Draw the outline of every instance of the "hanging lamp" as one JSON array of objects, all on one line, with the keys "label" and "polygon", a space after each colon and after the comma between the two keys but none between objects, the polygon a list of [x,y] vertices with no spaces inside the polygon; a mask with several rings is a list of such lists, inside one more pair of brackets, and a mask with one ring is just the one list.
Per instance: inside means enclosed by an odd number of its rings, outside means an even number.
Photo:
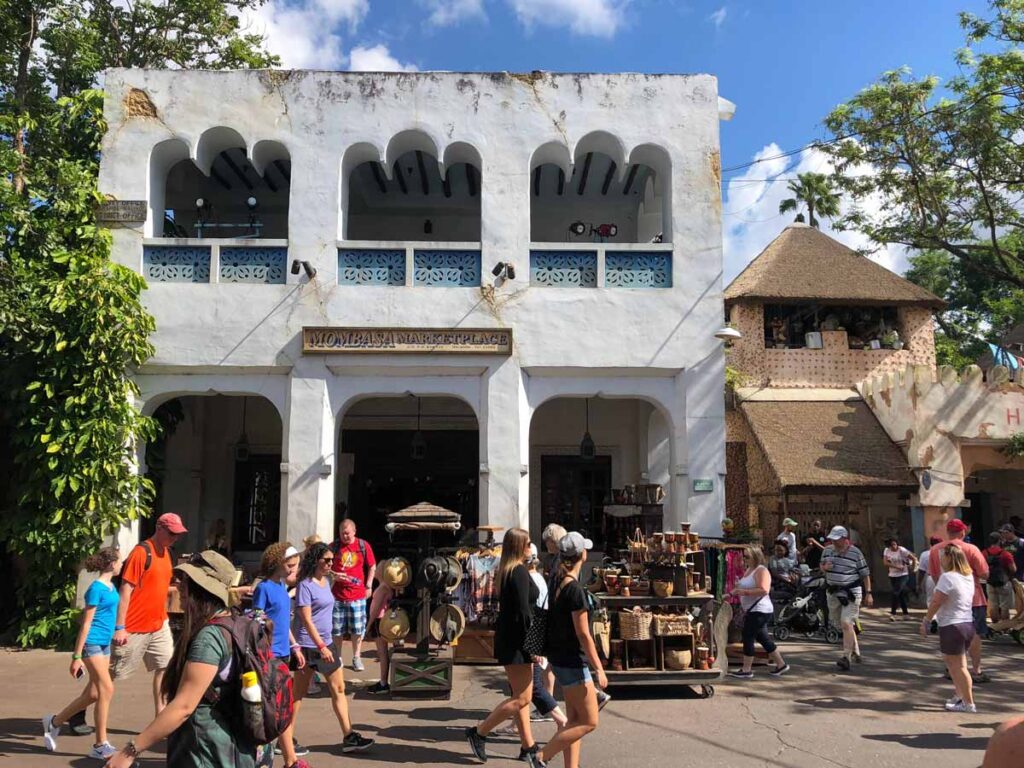
[{"label": "hanging lamp", "polygon": [[414,460],[424,460],[426,453],[426,441],[420,427],[421,417],[421,400],[417,396],[417,417],[416,430],[413,435],[411,442],[411,458]]},{"label": "hanging lamp", "polygon": [[596,454],[596,446],[589,431],[589,397],[585,401],[586,416],[585,431],[580,444],[580,457],[587,459],[593,459]]},{"label": "hanging lamp", "polygon": [[248,460],[250,456],[250,448],[246,432],[247,397],[243,395],[243,409],[241,434],[235,446],[234,452],[236,461],[243,462]]}]

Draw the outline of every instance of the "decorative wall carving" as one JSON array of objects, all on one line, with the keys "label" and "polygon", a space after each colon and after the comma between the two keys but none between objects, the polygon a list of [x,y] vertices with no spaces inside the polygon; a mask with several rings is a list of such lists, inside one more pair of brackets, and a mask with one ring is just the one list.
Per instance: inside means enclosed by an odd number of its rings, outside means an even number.
[{"label": "decorative wall carving", "polygon": [[421,286],[469,287],[477,287],[481,285],[481,252],[477,250],[445,250],[415,250],[414,255],[414,285]]},{"label": "decorative wall carving", "polygon": [[405,253],[404,249],[338,249],[338,283],[344,285],[371,285],[404,286],[406,278]]},{"label": "decorative wall carving", "polygon": [[287,259],[287,247],[244,247],[222,246],[220,250],[220,282],[231,283],[247,283],[284,284]]},{"label": "decorative wall carving", "polygon": [[152,282],[179,282],[208,283],[210,279],[210,262],[211,250],[209,246],[166,246],[146,245],[143,250],[143,268],[145,278]]},{"label": "decorative wall carving", "polygon": [[530,284],[551,287],[597,287],[597,253],[593,251],[549,251],[535,250],[530,252]]},{"label": "decorative wall carving", "polygon": [[606,287],[627,288],[670,288],[672,284],[672,265],[671,254],[666,252],[608,251],[606,255],[605,272],[605,283]]}]

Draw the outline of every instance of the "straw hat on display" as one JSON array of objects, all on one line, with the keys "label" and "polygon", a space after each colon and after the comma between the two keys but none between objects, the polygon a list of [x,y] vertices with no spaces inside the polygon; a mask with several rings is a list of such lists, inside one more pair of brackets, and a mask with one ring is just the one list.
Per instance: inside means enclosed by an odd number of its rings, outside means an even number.
[{"label": "straw hat on display", "polygon": [[397,591],[403,589],[411,583],[412,579],[412,571],[409,563],[404,557],[392,557],[385,561],[378,570],[378,575],[381,581],[393,590]]},{"label": "straw hat on display", "polygon": [[453,604],[442,604],[432,612],[429,623],[429,630],[431,638],[438,643],[448,644],[456,640],[463,634],[466,624],[466,617],[459,607]]},{"label": "straw hat on display", "polygon": [[379,624],[379,633],[381,637],[390,642],[395,642],[403,639],[409,634],[411,627],[411,622],[408,614],[402,607],[396,607],[387,611]]}]

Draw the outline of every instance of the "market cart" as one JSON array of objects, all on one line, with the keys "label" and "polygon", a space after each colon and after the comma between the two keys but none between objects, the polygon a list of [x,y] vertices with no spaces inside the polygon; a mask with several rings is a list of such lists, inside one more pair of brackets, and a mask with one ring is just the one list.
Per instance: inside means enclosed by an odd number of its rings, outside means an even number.
[{"label": "market cart", "polygon": [[[722,676],[722,670],[714,666],[719,652],[715,641],[714,598],[709,594],[664,597],[652,596],[618,596],[598,594],[598,598],[611,617],[611,654],[614,666],[605,668],[610,686],[666,686],[687,685],[699,690],[704,699],[714,695],[713,682]],[[636,608],[646,611],[654,608],[664,612],[651,615],[661,617],[691,616],[689,633],[684,632],[686,621],[681,627],[658,629],[668,623],[652,620],[649,636],[638,639],[615,638],[616,633],[622,633],[622,613]],[[691,663],[684,668],[671,668],[666,662],[667,656],[677,651],[676,658],[689,656]]]}]

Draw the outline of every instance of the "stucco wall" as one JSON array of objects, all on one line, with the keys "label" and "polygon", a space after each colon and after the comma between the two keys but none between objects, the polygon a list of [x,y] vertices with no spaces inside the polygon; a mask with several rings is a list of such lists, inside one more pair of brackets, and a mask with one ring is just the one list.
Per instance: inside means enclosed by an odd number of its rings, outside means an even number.
[{"label": "stucco wall", "polygon": [[823,349],[766,349],[764,343],[763,306],[760,302],[734,304],[730,309],[730,322],[744,337],[733,344],[729,363],[745,375],[750,386],[836,388],[847,388],[867,377],[898,371],[909,365],[934,366],[935,355],[933,327],[930,310],[914,307],[899,307],[899,325],[905,345],[902,350],[883,349],[877,350],[849,349],[845,331],[823,332]]},{"label": "stucco wall", "polygon": [[[225,126],[239,132],[251,158],[259,141],[273,140],[287,149],[291,162],[287,257],[309,261],[318,271],[315,280],[289,274],[284,285],[153,283],[144,298],[157,323],[155,356],[141,373],[150,396],[234,386],[231,378],[283,380],[286,481],[284,534],[329,533],[333,511],[336,421],[349,399],[360,394],[458,394],[473,403],[481,424],[481,521],[524,525],[528,519],[528,431],[540,391],[594,396],[610,388],[625,397],[655,390],[670,421],[674,518],[695,520],[712,532],[721,516],[722,493],[694,495],[684,492],[690,476],[720,478],[724,474],[723,355],[713,333],[721,324],[721,245],[717,82],[711,76],[458,74],[454,73],[194,72],[110,70],[106,78],[108,132],[104,140],[100,182],[102,192],[120,200],[150,200],[159,209],[160,169],[149,164],[173,148],[200,161],[215,149]],[[337,248],[344,231],[345,163],[391,159],[416,147],[450,164],[479,153],[483,284],[480,288],[405,288],[337,285]],[[537,162],[556,162],[571,171],[573,161],[587,151],[610,152],[623,174],[631,162],[663,167],[673,258],[673,288],[665,290],[542,289],[529,286],[530,169]],[[516,350],[511,358],[456,359],[449,356],[331,358],[301,354],[300,332],[303,325],[469,327],[513,327]],[[145,226],[115,228],[113,258],[140,270]],[[517,265],[517,280],[494,283],[490,269],[499,260]],[[153,109],[128,110],[131,89],[143,92]]]}]

